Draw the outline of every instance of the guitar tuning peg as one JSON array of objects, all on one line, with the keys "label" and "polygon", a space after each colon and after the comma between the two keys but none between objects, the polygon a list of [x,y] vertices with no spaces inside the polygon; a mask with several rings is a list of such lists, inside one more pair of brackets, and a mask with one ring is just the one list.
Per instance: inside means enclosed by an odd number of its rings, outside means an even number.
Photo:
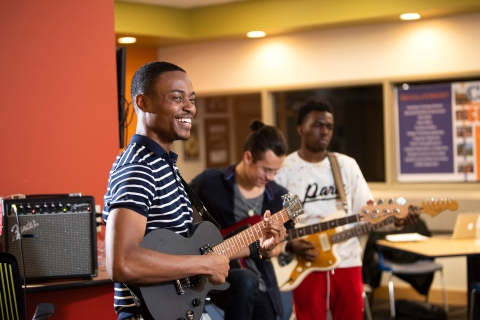
[{"label": "guitar tuning peg", "polygon": [[368,206],[373,206],[374,205],[374,201],[372,200],[368,200],[367,203]]},{"label": "guitar tuning peg", "polygon": [[396,201],[397,203],[397,204],[401,205],[405,205],[406,203],[406,199],[402,198],[404,197],[399,197],[399,199],[398,197]]},{"label": "guitar tuning peg", "polygon": [[390,198],[388,202],[389,205],[394,204],[395,201],[394,198]]},{"label": "guitar tuning peg", "polygon": [[377,202],[378,205],[382,205],[384,202],[384,200],[383,199],[379,199]]}]

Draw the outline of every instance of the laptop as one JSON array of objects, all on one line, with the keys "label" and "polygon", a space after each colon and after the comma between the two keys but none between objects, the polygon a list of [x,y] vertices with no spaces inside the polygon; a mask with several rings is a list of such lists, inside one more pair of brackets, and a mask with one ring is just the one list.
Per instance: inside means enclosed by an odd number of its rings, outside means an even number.
[{"label": "laptop", "polygon": [[476,238],[476,225],[479,214],[474,214],[471,213],[467,214],[458,214],[453,232],[451,238],[453,239]]}]

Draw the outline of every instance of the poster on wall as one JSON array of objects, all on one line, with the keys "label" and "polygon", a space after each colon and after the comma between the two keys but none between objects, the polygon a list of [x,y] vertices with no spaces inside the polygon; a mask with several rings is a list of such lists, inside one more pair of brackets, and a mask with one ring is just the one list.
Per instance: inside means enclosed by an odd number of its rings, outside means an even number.
[{"label": "poster on wall", "polygon": [[205,120],[205,124],[204,126],[205,130],[206,144],[207,168],[224,167],[230,165],[229,140],[229,122],[227,118],[210,118]]},{"label": "poster on wall", "polygon": [[397,173],[399,182],[480,182],[480,81],[471,81],[423,85],[416,85],[397,87],[394,90],[396,112],[397,140]]}]

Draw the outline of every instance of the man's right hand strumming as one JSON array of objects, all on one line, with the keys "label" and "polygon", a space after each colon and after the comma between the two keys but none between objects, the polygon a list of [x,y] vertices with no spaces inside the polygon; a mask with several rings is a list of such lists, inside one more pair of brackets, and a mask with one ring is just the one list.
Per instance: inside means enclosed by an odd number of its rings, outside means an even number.
[{"label": "man's right hand strumming", "polygon": [[206,260],[206,264],[205,266],[207,269],[206,275],[210,283],[214,285],[218,285],[224,283],[227,276],[228,276],[228,272],[230,267],[228,262],[230,261],[228,257],[212,252],[205,256]]}]

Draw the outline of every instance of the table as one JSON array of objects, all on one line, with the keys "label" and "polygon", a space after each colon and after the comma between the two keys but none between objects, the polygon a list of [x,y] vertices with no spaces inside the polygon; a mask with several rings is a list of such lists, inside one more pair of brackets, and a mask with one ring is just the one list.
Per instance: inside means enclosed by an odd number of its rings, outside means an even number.
[{"label": "table", "polygon": [[77,320],[90,319],[114,320],[118,317],[114,311],[113,304],[114,287],[105,270],[98,270],[98,276],[88,279],[83,279],[79,278],[51,280],[27,284],[27,302],[29,315],[33,315],[36,307],[39,303],[47,302],[55,304],[55,312],[52,318],[59,319]]},{"label": "table", "polygon": [[109,284],[113,284],[106,271],[102,270],[97,270],[97,276],[93,277],[90,279],[83,279],[79,278],[75,279],[66,279],[50,280],[46,281],[27,284],[27,293],[35,293],[55,291],[73,289],[85,288],[99,286]]},{"label": "table", "polygon": [[[454,239],[435,237],[430,237],[426,241],[410,242],[390,242],[386,240],[378,240],[376,244],[380,247],[394,249],[415,254],[426,257],[434,258],[445,257],[466,256],[467,262],[467,294],[468,310],[470,310],[469,290],[471,283],[480,281],[480,242],[473,238],[461,239]],[[474,319],[480,320],[480,313],[475,309]]]}]

